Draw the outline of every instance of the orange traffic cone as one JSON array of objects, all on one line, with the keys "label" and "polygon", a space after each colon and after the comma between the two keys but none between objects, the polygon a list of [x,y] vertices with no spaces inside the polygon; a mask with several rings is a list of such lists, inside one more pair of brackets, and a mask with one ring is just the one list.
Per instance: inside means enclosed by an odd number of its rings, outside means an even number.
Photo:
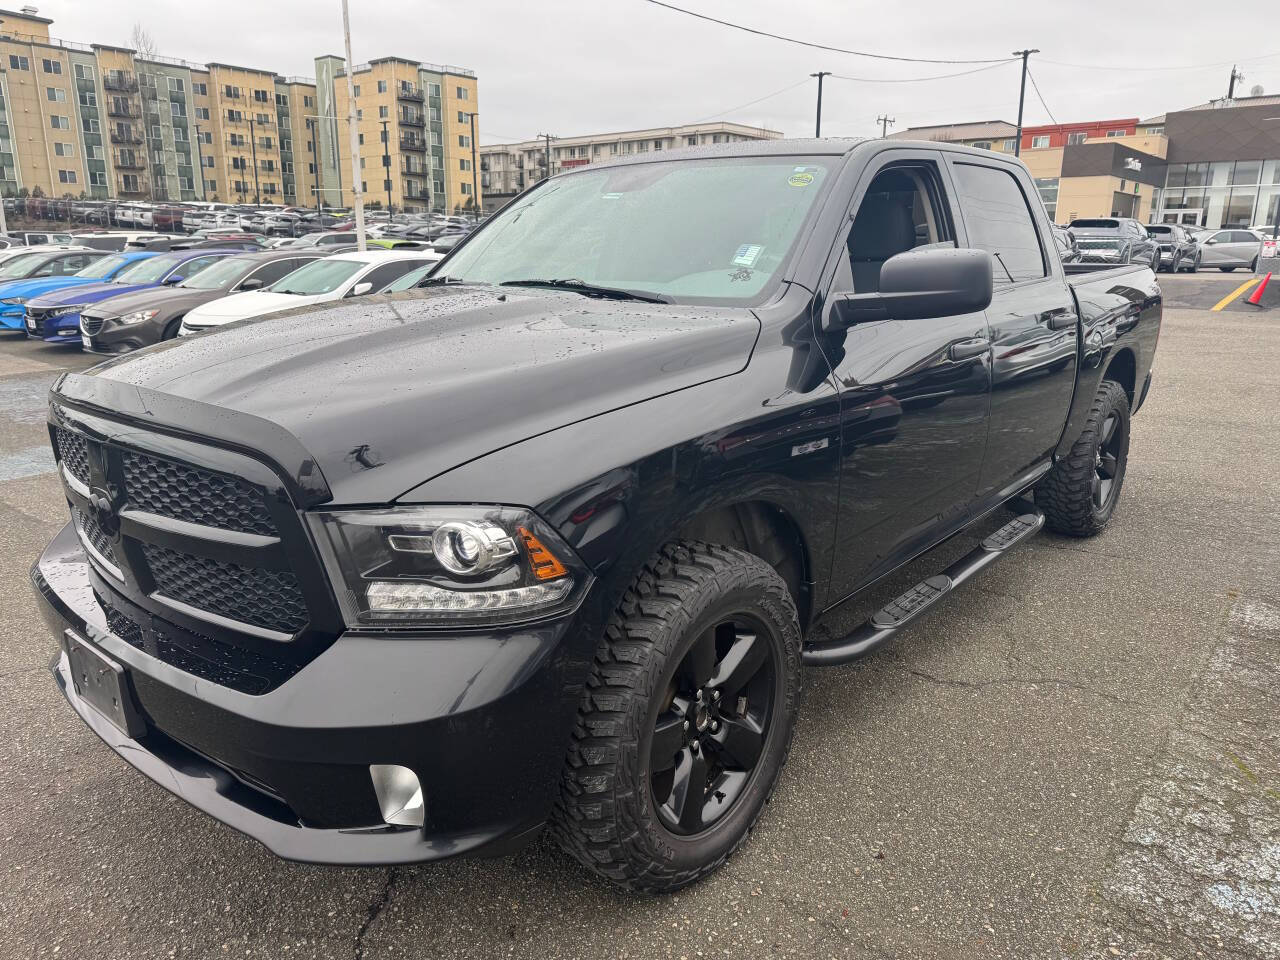
[{"label": "orange traffic cone", "polygon": [[1268,272],[1265,276],[1252,295],[1248,298],[1247,303],[1257,306],[1261,306],[1260,301],[1270,279],[1273,273]]}]

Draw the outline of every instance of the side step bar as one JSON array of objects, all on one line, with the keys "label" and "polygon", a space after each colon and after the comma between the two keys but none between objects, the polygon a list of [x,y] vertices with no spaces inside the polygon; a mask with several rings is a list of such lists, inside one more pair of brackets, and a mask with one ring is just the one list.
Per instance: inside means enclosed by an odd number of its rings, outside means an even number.
[{"label": "side step bar", "polygon": [[802,654],[803,663],[810,666],[832,666],[847,663],[865,654],[934,607],[937,602],[1020,543],[1037,533],[1046,521],[1043,513],[1026,501],[1014,501],[1010,506],[1025,511],[984,539],[979,546],[955,562],[940,574],[930,577],[914,586],[883,607],[846,637],[804,647]]}]

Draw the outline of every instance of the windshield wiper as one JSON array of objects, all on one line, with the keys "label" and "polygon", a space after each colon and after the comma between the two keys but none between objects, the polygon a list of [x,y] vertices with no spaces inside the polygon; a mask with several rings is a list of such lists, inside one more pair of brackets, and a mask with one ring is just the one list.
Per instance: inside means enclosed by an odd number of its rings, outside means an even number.
[{"label": "windshield wiper", "polygon": [[416,287],[421,288],[438,285],[459,284],[466,282],[461,278],[444,275],[439,276],[430,276],[417,283]]},{"label": "windshield wiper", "polygon": [[674,303],[670,297],[660,294],[594,285],[579,279],[534,279],[514,280],[502,282],[500,286],[524,286],[557,289],[566,289],[588,296],[596,296],[609,299],[630,300],[653,303]]}]

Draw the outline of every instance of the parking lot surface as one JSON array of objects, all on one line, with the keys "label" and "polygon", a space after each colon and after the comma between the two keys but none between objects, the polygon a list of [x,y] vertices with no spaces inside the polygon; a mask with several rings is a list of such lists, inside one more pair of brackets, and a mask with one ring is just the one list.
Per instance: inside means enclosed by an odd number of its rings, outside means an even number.
[{"label": "parking lot surface", "polygon": [[[1134,422],[1129,470],[1114,522],[1103,536],[1082,542],[1042,533],[874,654],[850,667],[808,672],[795,748],[770,809],[741,851],[711,879],[668,899],[631,899],[596,883],[543,839],[518,857],[385,869],[330,869],[289,864],[184,805],[113,756],[61,701],[45,668],[53,649],[26,585],[28,565],[66,516],[43,423],[45,391],[60,371],[88,367],[85,355],[16,340],[0,340],[0,569],[9,587],[0,598],[0,837],[4,837],[0,955],[18,957],[672,957],[1178,957],[1280,958],[1280,545],[1280,311],[1183,309],[1167,310],[1150,400]],[[845,615],[847,624],[970,548],[958,539],[903,572]],[[1178,277],[1169,282],[1171,303],[1200,302],[1220,286],[1218,278]]]}]

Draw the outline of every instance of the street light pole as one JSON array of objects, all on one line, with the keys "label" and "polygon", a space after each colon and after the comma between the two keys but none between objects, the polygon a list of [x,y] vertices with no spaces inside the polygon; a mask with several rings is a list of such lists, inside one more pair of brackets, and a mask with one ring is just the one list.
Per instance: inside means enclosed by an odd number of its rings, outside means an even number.
[{"label": "street light pole", "polygon": [[360,176],[357,119],[353,74],[354,65],[351,52],[348,0],[341,0],[346,61],[346,78],[348,97],[348,117],[352,172],[352,184],[356,222],[355,226],[358,250],[363,253],[367,250],[364,215],[363,198]]},{"label": "street light pole", "polygon": [[392,211],[391,164],[390,166],[388,120],[381,120],[382,138],[384,146],[383,158],[384,176],[384,185],[386,190],[388,223],[389,224]]},{"label": "street light pole", "polygon": [[315,198],[317,214],[322,215],[320,183],[319,176],[319,162],[316,141],[316,124],[314,118],[308,117],[306,123],[310,134],[310,138]]},{"label": "street light pole", "polygon": [[255,206],[260,205],[260,192],[257,161],[256,154],[256,144],[255,121],[251,118],[249,121],[252,159],[254,171],[255,187]]},{"label": "street light pole", "polygon": [[201,181],[200,197],[205,197],[205,183],[201,151],[201,139],[202,141],[201,126],[195,123],[194,128],[196,132],[196,151],[197,167]]},{"label": "street light pole", "polygon": [[816,77],[818,81],[817,100],[815,132],[815,138],[821,138],[823,79],[826,75],[830,75],[830,71],[819,71],[810,75],[812,77]]},{"label": "street light pole", "polygon": [[477,184],[477,153],[475,127],[476,114],[472,111],[469,115],[470,125],[470,134],[472,157],[472,191],[473,221],[479,221],[479,200]]},{"label": "street light pole", "polygon": [[1021,142],[1025,97],[1025,92],[1028,68],[1028,59],[1031,54],[1041,52],[1037,49],[1025,49],[1020,51],[1015,51],[1013,55],[1022,57],[1022,64],[1021,81],[1017,123],[1017,130],[1015,144],[1015,156],[1020,156]]}]

